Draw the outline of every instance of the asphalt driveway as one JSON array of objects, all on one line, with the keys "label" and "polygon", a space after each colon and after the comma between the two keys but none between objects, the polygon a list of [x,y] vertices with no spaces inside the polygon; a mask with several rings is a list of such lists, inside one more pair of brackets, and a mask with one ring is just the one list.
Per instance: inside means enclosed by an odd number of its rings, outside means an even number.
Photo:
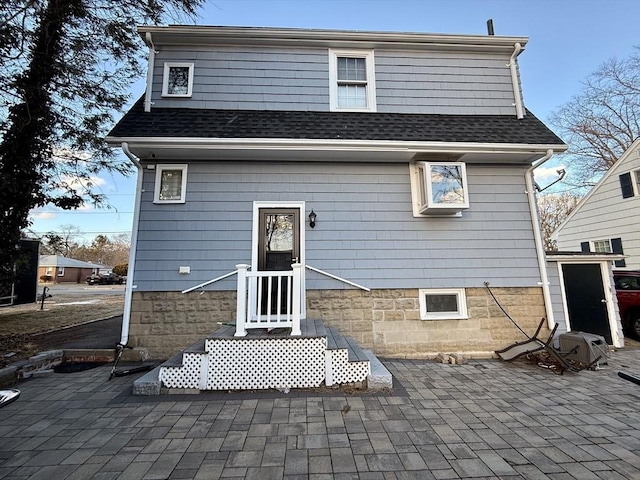
[{"label": "asphalt driveway", "polygon": [[114,348],[116,343],[120,341],[121,335],[122,315],[110,318],[96,321],[76,326],[61,329],[33,336],[34,342],[38,345],[41,350],[66,349],[109,349]]}]

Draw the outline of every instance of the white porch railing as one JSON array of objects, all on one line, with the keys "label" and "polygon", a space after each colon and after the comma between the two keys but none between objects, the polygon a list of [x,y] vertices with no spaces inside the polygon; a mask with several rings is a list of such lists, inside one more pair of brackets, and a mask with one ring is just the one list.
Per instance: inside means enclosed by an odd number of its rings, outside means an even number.
[{"label": "white porch railing", "polygon": [[292,265],[292,271],[249,271],[249,265],[244,264],[236,265],[238,275],[237,288],[236,336],[246,336],[247,329],[256,328],[291,328],[291,335],[301,335],[300,325],[301,309],[301,285],[302,265],[298,263]]}]

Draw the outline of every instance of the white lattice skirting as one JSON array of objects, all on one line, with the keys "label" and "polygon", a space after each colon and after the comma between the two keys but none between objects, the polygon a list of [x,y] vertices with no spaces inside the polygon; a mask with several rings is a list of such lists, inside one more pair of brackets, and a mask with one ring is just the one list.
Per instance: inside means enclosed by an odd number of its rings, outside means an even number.
[{"label": "white lattice skirting", "polygon": [[347,349],[327,350],[327,337],[288,338],[258,338],[254,339],[238,338],[213,338],[205,340],[205,352],[184,352],[182,366],[163,366],[160,370],[160,380],[165,387],[170,388],[208,390],[232,390],[310,388],[320,387],[325,381],[327,385],[363,382],[371,372],[369,362],[349,362]]}]

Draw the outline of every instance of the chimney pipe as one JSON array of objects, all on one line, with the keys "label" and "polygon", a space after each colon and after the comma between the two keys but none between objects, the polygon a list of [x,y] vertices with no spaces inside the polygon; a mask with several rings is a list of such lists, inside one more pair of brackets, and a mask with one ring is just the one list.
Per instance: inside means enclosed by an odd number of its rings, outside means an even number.
[{"label": "chimney pipe", "polygon": [[487,21],[487,25],[488,35],[493,36],[494,34],[494,30],[493,21],[492,19],[488,19]]}]

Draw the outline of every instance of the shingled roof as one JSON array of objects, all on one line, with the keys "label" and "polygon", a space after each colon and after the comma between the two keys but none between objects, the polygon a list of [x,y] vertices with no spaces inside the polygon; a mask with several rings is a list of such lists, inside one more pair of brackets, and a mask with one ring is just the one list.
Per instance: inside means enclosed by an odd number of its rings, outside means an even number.
[{"label": "shingled roof", "polygon": [[139,100],[111,131],[108,137],[122,138],[144,137],[167,138],[225,138],[344,140],[400,141],[417,142],[445,142],[550,145],[563,145],[562,141],[529,111],[523,119],[517,119],[515,115],[449,115],[297,111],[152,108],[150,112],[143,112],[143,100]]}]

